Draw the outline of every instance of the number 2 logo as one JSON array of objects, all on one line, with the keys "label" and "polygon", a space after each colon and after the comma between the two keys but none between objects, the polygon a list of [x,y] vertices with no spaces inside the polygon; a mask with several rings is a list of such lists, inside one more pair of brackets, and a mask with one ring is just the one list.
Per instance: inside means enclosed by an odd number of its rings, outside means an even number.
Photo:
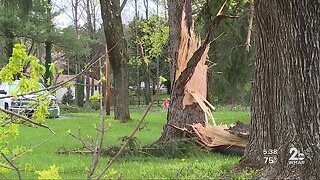
[{"label": "number 2 logo", "polygon": [[293,147],[291,149],[290,147],[289,153],[292,154],[289,159],[289,161],[295,161],[304,160],[304,154],[299,152],[300,151],[296,149],[298,148]]}]

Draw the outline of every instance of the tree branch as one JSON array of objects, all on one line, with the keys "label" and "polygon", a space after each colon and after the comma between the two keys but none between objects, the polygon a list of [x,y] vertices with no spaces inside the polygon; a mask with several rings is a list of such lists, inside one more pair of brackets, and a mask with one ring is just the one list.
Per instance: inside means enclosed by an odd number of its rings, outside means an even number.
[{"label": "tree branch", "polygon": [[10,159],[9,160],[7,156],[6,158],[6,156],[1,150],[0,152],[1,154],[4,158],[10,165],[11,166],[14,168],[18,175],[19,179],[20,180],[22,179],[20,171],[14,164]]},{"label": "tree branch", "polygon": [[78,140],[83,144],[84,148],[85,148],[91,151],[92,153],[93,151],[93,149],[88,145],[87,144],[80,136],[77,136],[73,134],[71,132],[67,134],[71,135],[70,136]]},{"label": "tree branch", "polygon": [[[105,109],[103,105],[103,98],[100,98],[99,102],[100,106],[100,123],[99,125],[100,129],[101,130],[97,129],[97,136],[96,141],[95,148],[93,152],[91,165],[90,166],[90,170],[88,174],[88,179],[91,179],[94,173],[99,162],[99,158],[101,153],[102,146],[104,138],[105,128],[105,117],[106,113]],[[103,84],[104,83],[100,82],[99,92],[101,93]],[[102,68],[102,63],[100,59],[99,64],[100,69]],[[102,73],[101,70],[100,71],[100,73]]]},{"label": "tree branch", "polygon": [[56,134],[50,127],[46,125],[33,120],[29,118],[23,116],[17,113],[4,109],[0,108],[0,112],[1,111],[7,114],[15,116],[22,119],[23,120],[35,125],[40,127],[45,128],[49,130],[54,134]]},{"label": "tree branch", "polygon": [[[35,94],[40,92],[45,91],[55,90],[72,81],[87,71],[96,63],[106,55],[105,53],[104,55],[103,55],[97,59],[96,60],[92,60],[84,69],[73,77],[67,80],[57,84],[51,86],[47,88],[42,89],[35,91],[29,93],[23,94],[18,95],[18,97],[26,95]],[[123,40],[122,38],[107,52],[109,53]],[[14,96],[9,95],[11,96],[6,96],[0,97],[0,99],[10,98]]]},{"label": "tree branch", "polygon": [[157,89],[157,91],[155,95],[153,96],[152,100],[149,105],[148,105],[146,110],[140,120],[137,124],[130,136],[127,138],[125,142],[115,156],[110,160],[108,162],[103,169],[96,177],[96,179],[100,179],[102,176],[111,166],[121,155],[125,148],[128,144],[131,140],[132,141],[134,134],[137,132],[145,118],[148,113],[151,109],[152,106],[156,100],[159,95],[161,84]]},{"label": "tree branch", "polygon": [[254,0],[250,0],[250,9],[249,22],[247,35],[246,44],[245,42],[246,46],[246,51],[249,52],[249,49],[251,45],[250,45],[252,30],[253,23],[254,11]]},{"label": "tree branch", "polygon": [[120,7],[120,13],[121,13],[125,6],[127,2],[127,0],[123,0],[123,1]]}]

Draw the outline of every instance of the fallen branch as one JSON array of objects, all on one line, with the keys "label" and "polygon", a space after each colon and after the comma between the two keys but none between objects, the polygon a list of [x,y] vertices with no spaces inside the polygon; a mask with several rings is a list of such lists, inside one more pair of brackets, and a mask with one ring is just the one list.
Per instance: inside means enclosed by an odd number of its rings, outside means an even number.
[{"label": "fallen branch", "polygon": [[76,136],[70,132],[68,132],[69,135],[74,138],[78,140],[83,144],[84,148],[85,148],[91,151],[92,153],[93,151],[93,149],[88,145],[87,144],[80,136]]},{"label": "fallen branch", "polygon": [[228,129],[227,130],[226,125],[217,126],[213,126],[209,125],[205,126],[198,124],[189,125],[193,130],[189,130],[186,128],[182,128],[172,125],[168,125],[174,128],[185,133],[188,137],[192,138],[196,138],[196,142],[203,147],[208,150],[212,150],[216,151],[241,155],[243,152],[248,140],[247,136],[245,136],[246,132],[238,132],[237,129],[246,131],[247,126],[242,123],[237,123],[235,126]]}]

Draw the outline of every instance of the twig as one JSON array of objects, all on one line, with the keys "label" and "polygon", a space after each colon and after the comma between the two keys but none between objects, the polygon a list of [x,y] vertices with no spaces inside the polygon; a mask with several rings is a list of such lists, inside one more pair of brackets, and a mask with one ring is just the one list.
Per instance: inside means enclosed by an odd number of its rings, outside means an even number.
[{"label": "twig", "polygon": [[1,124],[1,127],[4,127],[12,121],[12,118],[9,119]]},{"label": "twig", "polygon": [[[0,171],[1,176],[2,174],[3,179],[10,179],[2,173]],[[1,177],[1,179],[2,179],[2,178]]]},{"label": "twig", "polygon": [[120,13],[121,13],[125,6],[127,2],[127,0],[123,0],[123,1],[120,7]]},{"label": "twig", "polygon": [[35,125],[41,127],[45,128],[52,132],[54,134],[56,134],[50,127],[46,125],[33,120],[29,118],[23,116],[17,113],[4,109],[0,108],[0,111],[2,111],[10,115],[12,115],[22,119],[23,120]]},{"label": "twig", "polygon": [[254,11],[254,0],[250,0],[250,9],[249,22],[247,35],[247,39],[245,45],[246,43],[246,51],[249,52],[249,49],[251,45],[250,45],[252,30],[253,23]]},{"label": "twig", "polygon": [[[91,165],[90,166],[90,170],[88,174],[88,179],[91,179],[94,173],[99,162],[99,158],[101,153],[101,150],[104,138],[105,128],[104,126],[105,122],[105,118],[106,112],[104,107],[103,106],[103,98],[100,98],[100,102],[99,100],[100,106],[100,126],[99,124],[100,130],[97,130],[97,136],[95,148],[93,152]],[[102,88],[103,84],[100,80],[100,84],[99,91],[102,92]],[[102,65],[101,61],[99,61],[99,64],[101,70]],[[101,71],[100,69],[100,73],[102,73]]]},{"label": "twig", "polygon": [[151,109],[152,106],[156,100],[159,94],[161,85],[157,88],[157,91],[155,95],[154,95],[152,100],[148,106],[142,117],[138,123],[137,124],[130,136],[127,139],[115,156],[110,160],[107,163],[103,169],[96,177],[96,179],[100,179],[102,176],[110,167],[120,156],[124,150],[125,148],[132,139],[134,135],[138,130],[140,126],[144,120],[146,116]]},{"label": "twig", "polygon": [[[55,136],[55,134],[50,137],[46,139],[46,140],[39,144],[27,150],[32,150],[44,144],[50,140]],[[22,152],[18,154],[14,157],[11,159],[14,160],[18,158],[27,153],[27,151],[23,151],[25,152]]]},{"label": "twig", "polygon": [[[51,87],[46,88],[31,92],[25,94],[21,94],[17,96],[22,96],[26,95],[35,94],[44,91],[55,90],[66,84],[71,81],[75,79],[79,76],[81,75],[88,70],[96,63],[103,58],[106,54],[103,55],[97,59],[96,60],[92,60],[84,69],[73,77],[68,80],[62,82],[55,85],[49,86]],[[109,49],[108,53],[114,49],[122,40],[121,38],[113,47]],[[10,96],[4,96],[0,97],[0,99],[10,98],[14,96],[8,95]]]},{"label": "twig", "polygon": [[20,171],[13,163],[10,159],[7,158],[5,154],[1,151],[0,152],[1,154],[4,158],[10,165],[11,166],[14,168],[18,175],[19,179],[20,180],[22,179]]},{"label": "twig", "polygon": [[3,168],[11,170],[15,170],[13,167],[5,165],[0,164],[0,167]]},{"label": "twig", "polygon": [[150,156],[153,156],[149,153],[145,152],[141,150],[135,149],[130,149],[133,151],[143,154]]},{"label": "twig", "polygon": [[74,135],[75,134],[69,133],[68,133],[70,136],[78,140],[82,143],[85,148],[93,152],[93,149],[89,146],[87,144],[79,135],[79,137]]}]

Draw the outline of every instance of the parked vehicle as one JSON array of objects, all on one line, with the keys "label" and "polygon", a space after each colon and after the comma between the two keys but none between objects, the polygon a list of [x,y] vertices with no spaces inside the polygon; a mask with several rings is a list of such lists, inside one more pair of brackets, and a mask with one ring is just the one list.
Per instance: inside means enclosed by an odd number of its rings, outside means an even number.
[{"label": "parked vehicle", "polygon": [[[36,109],[36,108],[31,105],[36,99],[38,96],[38,94],[30,94],[28,95],[20,96],[17,98],[12,97],[0,99],[0,108],[6,109],[17,113],[22,114],[29,116],[33,116],[32,115]],[[44,91],[47,95],[47,96],[51,101],[48,108],[49,113],[48,117],[52,118],[56,118],[60,116],[60,108],[56,102],[56,97],[53,96],[48,93],[48,91]],[[6,82],[0,84],[0,97],[11,96],[12,91],[16,88],[19,82],[20,81],[14,81],[11,85]],[[40,83],[39,84],[41,88],[41,89],[45,89],[44,85]]]}]

